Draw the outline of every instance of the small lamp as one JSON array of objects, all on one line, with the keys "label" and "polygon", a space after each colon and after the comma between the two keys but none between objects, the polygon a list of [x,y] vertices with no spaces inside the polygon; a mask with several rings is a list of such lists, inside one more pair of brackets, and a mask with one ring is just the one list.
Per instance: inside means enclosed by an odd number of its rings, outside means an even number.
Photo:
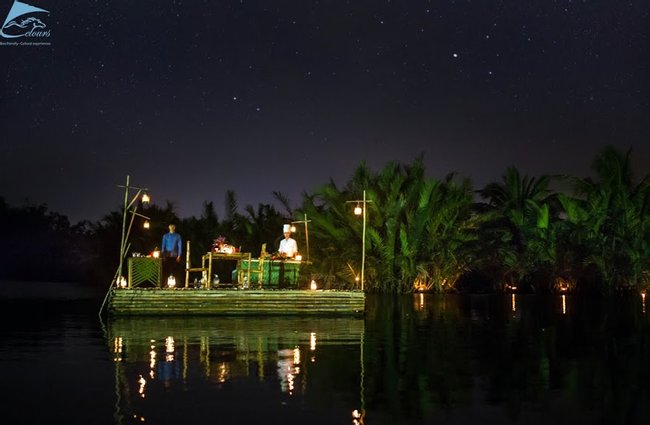
[{"label": "small lamp", "polygon": [[302,255],[298,254],[296,254],[294,258],[297,261],[301,261],[302,259]]},{"label": "small lamp", "polygon": [[174,276],[172,275],[170,275],[167,280],[167,286],[170,288],[174,288],[176,285],[176,280]]},{"label": "small lamp", "polygon": [[142,198],[141,199],[143,204],[148,204],[150,201],[150,196],[145,192],[142,196]]},{"label": "small lamp", "polygon": [[291,225],[290,227],[290,231],[293,233],[297,232],[296,231],[296,229],[295,225]]},{"label": "small lamp", "polygon": [[357,205],[354,210],[354,214],[358,216],[363,214],[363,210],[361,206],[357,204]]},{"label": "small lamp", "polygon": [[118,287],[122,288],[125,288],[127,285],[127,281],[125,277],[124,276],[120,276],[117,280],[116,282]]},{"label": "small lamp", "polygon": [[143,224],[143,228],[146,229],[150,229],[150,224],[149,220],[145,220]]},{"label": "small lamp", "polygon": [[160,256],[160,250],[156,247],[153,252],[152,254],[153,258],[159,258]]},{"label": "small lamp", "polygon": [[317,284],[315,280],[311,280],[310,287],[311,290],[317,290]]}]

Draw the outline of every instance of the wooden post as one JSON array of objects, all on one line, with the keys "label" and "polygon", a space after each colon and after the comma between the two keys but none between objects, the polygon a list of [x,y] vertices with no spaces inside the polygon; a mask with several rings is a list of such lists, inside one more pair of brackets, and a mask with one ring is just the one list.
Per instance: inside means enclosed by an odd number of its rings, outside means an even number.
[{"label": "wooden post", "polygon": [[307,258],[306,258],[308,263],[310,260],[309,240],[308,233],[308,224],[307,215],[305,212],[304,216],[305,236],[306,242]]},{"label": "wooden post", "polygon": [[129,184],[130,180],[130,176],[128,174],[126,177],[126,182],[124,198],[124,205],[122,223],[122,227],[120,249],[119,269],[118,278],[123,275],[123,261],[125,256],[126,232],[126,217],[128,206]]},{"label": "wooden post", "polygon": [[186,242],[186,256],[185,277],[185,288],[188,288],[189,277],[190,267],[190,242],[188,239]]},{"label": "wooden post", "polygon": [[363,216],[362,239],[362,253],[361,276],[361,291],[364,291],[364,287],[365,265],[365,255],[366,233],[366,210],[367,206],[366,195],[366,190],[363,190]]}]

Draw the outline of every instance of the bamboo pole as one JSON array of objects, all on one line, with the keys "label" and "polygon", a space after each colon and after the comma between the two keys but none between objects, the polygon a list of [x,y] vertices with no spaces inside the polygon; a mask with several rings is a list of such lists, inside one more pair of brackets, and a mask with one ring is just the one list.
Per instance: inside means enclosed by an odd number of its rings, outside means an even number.
[{"label": "bamboo pole", "polygon": [[366,195],[366,191],[364,188],[363,193],[363,216],[362,239],[362,254],[361,277],[361,290],[364,291],[365,266],[366,237],[366,216],[367,216],[366,212],[367,206]]}]

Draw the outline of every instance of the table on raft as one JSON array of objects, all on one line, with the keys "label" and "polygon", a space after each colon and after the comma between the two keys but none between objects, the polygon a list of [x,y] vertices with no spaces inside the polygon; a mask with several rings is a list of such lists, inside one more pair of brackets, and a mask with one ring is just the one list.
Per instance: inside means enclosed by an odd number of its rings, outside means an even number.
[{"label": "table on raft", "polygon": [[253,258],[249,260],[243,260],[238,264],[238,268],[232,272],[232,280],[240,285],[245,282],[241,281],[242,276],[246,276],[246,271],[250,271],[249,272],[246,282],[250,282],[250,287],[276,289],[289,288],[298,289],[301,275],[301,269],[309,263],[305,261],[301,261],[289,259]]}]

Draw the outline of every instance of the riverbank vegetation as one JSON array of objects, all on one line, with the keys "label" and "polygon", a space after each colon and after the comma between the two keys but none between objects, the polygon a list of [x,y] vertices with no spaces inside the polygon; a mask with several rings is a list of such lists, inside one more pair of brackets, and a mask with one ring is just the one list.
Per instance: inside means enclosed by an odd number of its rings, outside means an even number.
[{"label": "riverbank vegetation", "polygon": [[[150,230],[133,227],[130,252],[149,253],[160,241],[168,223],[175,222],[181,235],[192,243],[192,264],[199,264],[201,254],[207,251],[218,236],[225,236],[227,242],[257,256],[263,243],[271,253],[279,243],[283,223],[307,219],[311,260],[308,273],[330,288],[357,288],[361,268],[362,220],[351,212],[364,190],[369,201],[366,205],[365,291],[389,293],[471,291],[503,291],[544,292],[644,290],[650,282],[650,185],[647,175],[637,179],[632,173],[630,153],[607,147],[594,159],[592,177],[560,176],[527,176],[514,167],[506,169],[501,179],[476,190],[468,179],[453,173],[442,179],[428,178],[421,157],[409,164],[389,163],[376,172],[362,163],[353,171],[351,179],[340,187],[332,181],[305,194],[296,208],[280,193],[274,193],[282,210],[268,203],[239,208],[235,192],[225,192],[225,214],[220,219],[212,201],[205,201],[201,217],[178,218],[173,203],[142,205],[140,211],[152,218]],[[10,206],[0,198],[0,218],[5,228],[0,238],[7,251],[0,261],[0,279],[18,279],[111,281],[118,258],[122,213],[119,207],[96,222],[84,221],[71,225],[67,218],[42,206]],[[296,237],[303,250],[306,241],[299,225]]]}]

